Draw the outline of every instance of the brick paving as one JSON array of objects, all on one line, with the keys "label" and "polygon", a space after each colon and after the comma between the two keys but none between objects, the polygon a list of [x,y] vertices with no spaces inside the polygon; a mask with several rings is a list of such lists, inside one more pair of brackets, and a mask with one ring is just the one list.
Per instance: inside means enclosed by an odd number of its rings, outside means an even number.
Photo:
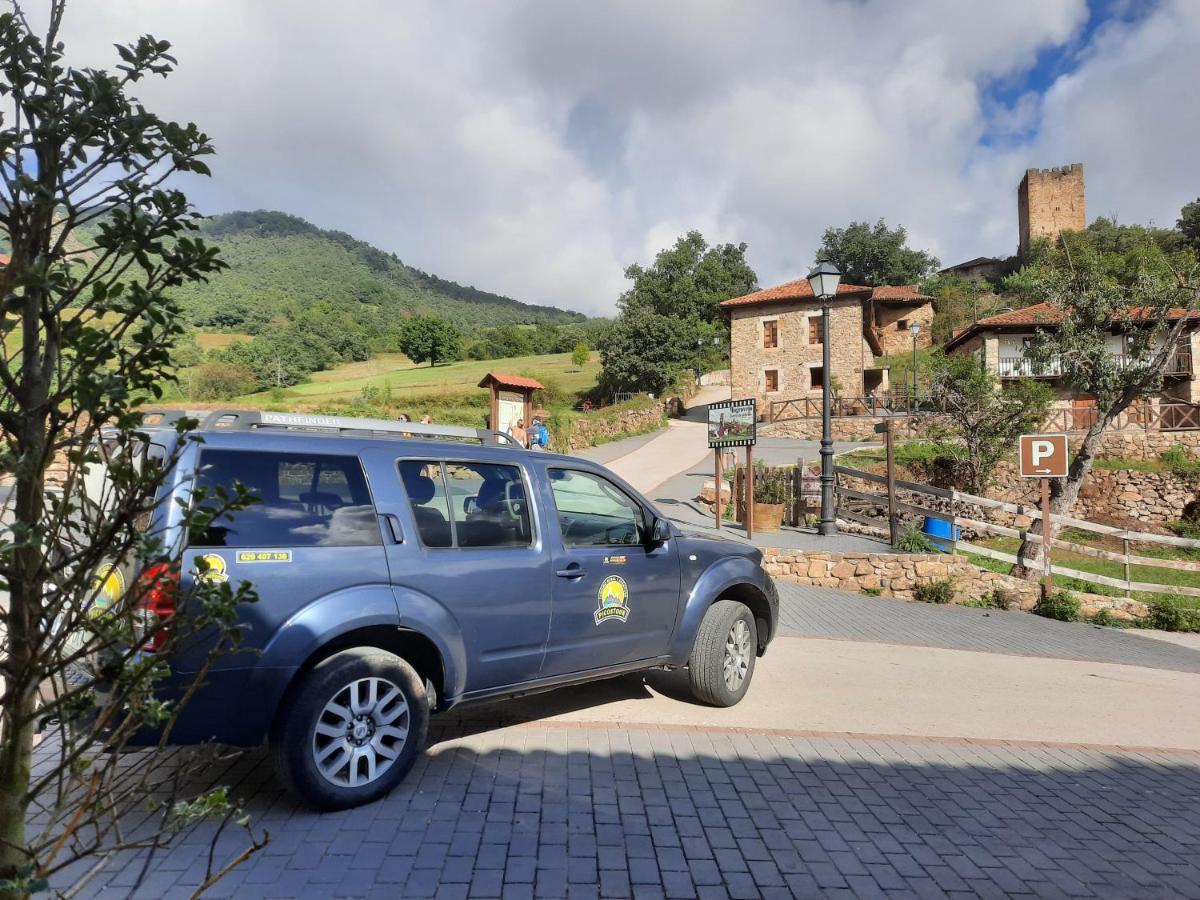
[{"label": "brick paving", "polygon": [[[883,896],[1200,897],[1200,770],[1196,757],[912,739],[827,739],[781,734],[713,734],[700,730],[578,729],[526,726],[455,737],[453,724],[390,797],[360,810],[318,815],[296,806],[276,785],[261,753],[252,753],[222,774],[260,825],[272,832],[271,844],[206,894],[215,897],[878,897]],[[201,879],[210,831],[206,825],[185,835],[174,848],[156,858],[136,897],[187,897]],[[125,897],[140,866],[124,858],[89,882],[81,897]],[[219,850],[231,854],[240,842],[232,835]]]},{"label": "brick paving", "polygon": [[[265,751],[253,751],[201,773],[195,787],[226,784],[272,841],[205,896],[249,898],[350,897],[735,897],[1200,897],[1200,754],[1062,745],[885,736],[839,736],[790,731],[515,723],[498,707],[488,722],[469,712],[437,717],[429,751],[391,796],[359,810],[318,815],[296,804],[278,785]],[[1016,654],[1090,659],[1197,672],[1197,651],[1130,635],[1041,620],[1022,614],[932,607],[781,584],[784,628],[813,637],[887,641]],[[188,897],[201,881],[214,826],[205,822],[153,858],[136,898]],[[113,898],[128,896],[141,868],[140,856],[113,858],[77,896]],[[240,851],[245,837],[232,832],[218,842],[218,861]]]},{"label": "brick paving", "polygon": [[954,606],[937,606],[776,581],[781,597],[781,631],[812,637],[939,647],[985,652],[1103,662],[1200,673],[1200,649],[1145,637],[1131,631],[1060,622],[1021,612],[1006,612]]}]

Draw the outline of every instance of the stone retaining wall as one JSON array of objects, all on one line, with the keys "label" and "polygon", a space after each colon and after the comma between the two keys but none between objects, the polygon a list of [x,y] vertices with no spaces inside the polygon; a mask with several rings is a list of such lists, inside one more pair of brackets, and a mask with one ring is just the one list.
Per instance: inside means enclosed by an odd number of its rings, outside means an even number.
[{"label": "stone retaining wall", "polygon": [[577,415],[571,419],[569,432],[552,434],[551,449],[556,452],[569,452],[628,436],[644,433],[666,426],[667,420],[666,409],[662,402],[647,403],[643,405],[619,404],[596,411]]},{"label": "stone retaining wall", "polygon": [[[954,582],[954,603],[990,597],[994,591],[1001,590],[1010,596],[1013,607],[1029,610],[1036,604],[1040,590],[1037,584],[981,568],[960,557],[944,554],[849,553],[815,552],[773,548],[764,550],[763,565],[774,578],[802,584],[858,592],[867,589],[903,599],[913,600],[917,586],[948,578]],[[1073,592],[1081,604],[1083,615],[1090,617],[1101,609],[1108,609],[1114,618],[1128,620],[1140,618],[1148,614],[1148,607],[1140,601],[1121,600],[1092,594]]]},{"label": "stone retaining wall", "polygon": [[1161,526],[1183,518],[1185,510],[1200,497],[1200,476],[1181,476],[1171,472],[1145,472],[1133,470],[1092,469],[1084,483],[1072,514],[1074,518],[1103,522],[1130,519],[1156,526]]}]

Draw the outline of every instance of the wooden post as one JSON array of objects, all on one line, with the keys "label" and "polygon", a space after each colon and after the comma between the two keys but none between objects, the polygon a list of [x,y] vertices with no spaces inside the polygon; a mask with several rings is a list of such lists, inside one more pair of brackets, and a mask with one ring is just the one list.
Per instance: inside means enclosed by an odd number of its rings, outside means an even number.
[{"label": "wooden post", "polygon": [[1041,478],[1042,522],[1043,585],[1042,590],[1043,599],[1047,597],[1053,592],[1053,579],[1050,546],[1051,534],[1050,497],[1049,478]]},{"label": "wooden post", "polygon": [[1127,594],[1131,595],[1132,591],[1131,586],[1131,581],[1130,548],[1130,543],[1128,537],[1123,537],[1123,552],[1125,558],[1123,564],[1124,574],[1124,578],[1126,582]]},{"label": "wooden post", "polygon": [[956,493],[952,491],[950,499],[950,515],[952,554],[957,555],[958,534],[958,530],[956,522],[956,512],[957,508]]},{"label": "wooden post", "polygon": [[721,523],[724,511],[721,449],[718,447],[714,449],[715,477],[715,528],[719,531],[721,527]]},{"label": "wooden post", "polygon": [[745,525],[747,538],[751,538],[753,534],[754,475],[752,453],[752,445],[746,445],[745,509]]},{"label": "wooden post", "polygon": [[896,504],[894,443],[894,422],[890,417],[885,424],[886,467],[889,529],[891,546],[895,547],[898,540],[898,526]]}]

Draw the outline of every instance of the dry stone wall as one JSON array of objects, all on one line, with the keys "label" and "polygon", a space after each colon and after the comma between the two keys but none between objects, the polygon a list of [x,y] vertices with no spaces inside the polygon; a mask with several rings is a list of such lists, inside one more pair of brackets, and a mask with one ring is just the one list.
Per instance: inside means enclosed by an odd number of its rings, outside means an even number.
[{"label": "dry stone wall", "polygon": [[[954,582],[954,603],[990,597],[994,591],[1002,591],[1011,599],[1013,608],[1029,610],[1036,604],[1040,589],[1036,584],[978,567],[960,557],[946,554],[844,553],[809,552],[787,549],[764,549],[763,565],[774,578],[814,586],[857,592],[866,590],[913,601],[917,586],[949,578]],[[1140,601],[1125,600],[1085,593],[1075,593],[1084,615],[1089,617],[1106,608],[1113,618],[1125,620],[1140,619],[1148,614],[1148,607]]]}]

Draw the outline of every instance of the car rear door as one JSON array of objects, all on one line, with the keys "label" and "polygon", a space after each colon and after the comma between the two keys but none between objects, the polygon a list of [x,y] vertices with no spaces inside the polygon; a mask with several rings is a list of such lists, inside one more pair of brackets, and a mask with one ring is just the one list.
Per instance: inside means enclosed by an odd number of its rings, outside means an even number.
[{"label": "car rear door", "polygon": [[644,540],[651,516],[641,503],[615,482],[595,472],[562,466],[547,466],[549,513],[559,525],[554,531],[554,605],[543,675],[552,676],[612,667],[658,657],[666,652],[676,625],[679,609],[680,567],[674,540],[653,547]]},{"label": "car rear door", "polygon": [[449,612],[461,631],[467,659],[465,694],[490,691],[531,681],[540,672],[549,626],[551,606],[551,561],[543,541],[544,525],[528,501],[530,481],[521,455],[509,454],[495,460],[449,457],[439,454],[418,454],[392,460],[391,487],[401,501],[379,509],[396,519],[399,533],[387,549],[403,622],[407,591],[428,597]]},{"label": "car rear door", "polygon": [[[201,449],[195,485],[207,493],[204,506],[217,507],[217,488],[233,496],[235,482],[245,485],[260,500],[237,513],[217,519],[185,549],[181,577],[185,596],[199,577],[214,582],[251,582],[258,596],[258,602],[242,607],[240,616],[245,628],[241,652],[219,658],[218,667],[253,666],[257,657],[248,651],[262,649],[280,627],[304,607],[320,598],[369,586],[390,593],[388,569],[378,518],[361,463],[356,454],[230,449],[209,446]],[[180,672],[195,671],[203,662],[209,646],[200,639],[177,655],[175,663]],[[356,610],[347,606],[347,617]]]}]

